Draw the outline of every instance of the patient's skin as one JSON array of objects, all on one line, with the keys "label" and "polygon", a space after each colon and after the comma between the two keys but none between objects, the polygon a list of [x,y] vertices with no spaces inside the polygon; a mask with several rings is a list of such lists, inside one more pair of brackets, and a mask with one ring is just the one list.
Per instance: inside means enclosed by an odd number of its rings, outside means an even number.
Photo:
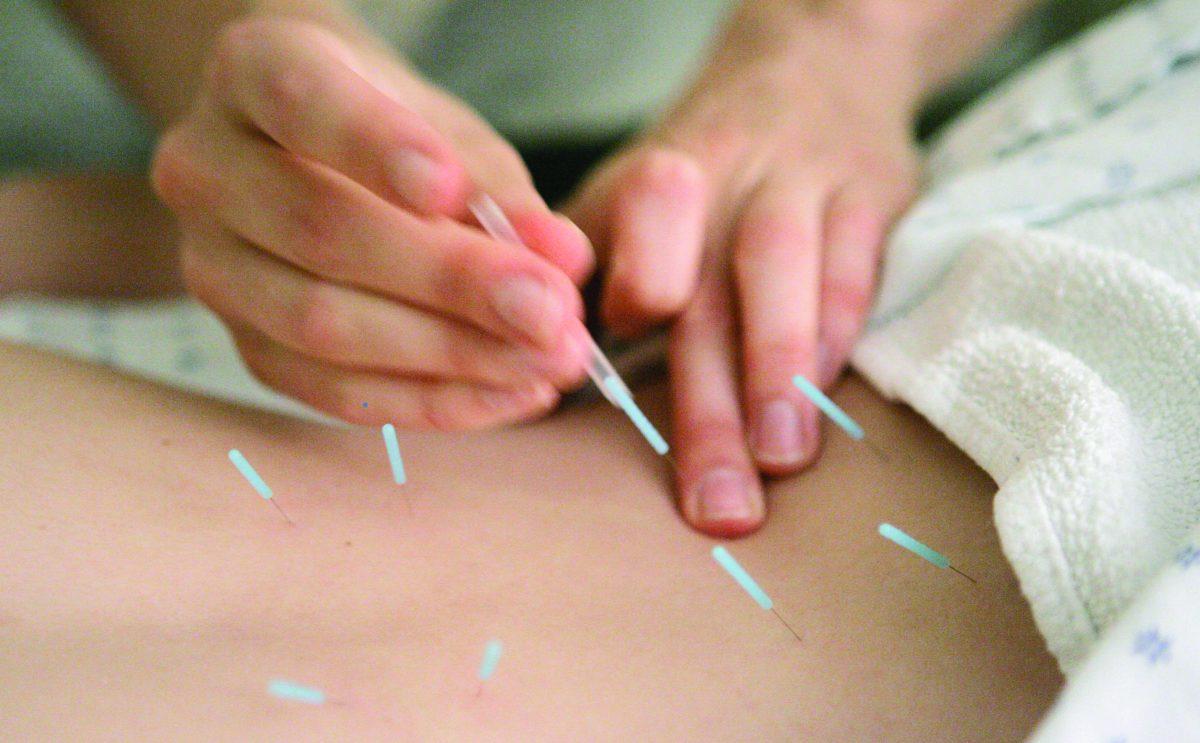
[{"label": "patient's skin", "polygon": [[[886,404],[857,380],[845,381],[834,395],[889,454],[890,464],[835,432],[815,470],[770,486],[772,516],[757,535],[727,545],[804,638],[798,643],[771,613],[761,610],[709,557],[712,541],[684,527],[673,509],[665,466],[617,411],[604,406],[568,411],[538,424],[481,435],[401,436],[408,485],[394,485],[378,431],[333,429],[233,408],[31,351],[0,344],[0,724],[7,739],[512,740],[1018,740],[1030,730],[1061,684],[998,545],[989,517],[994,485],[948,442],[907,409]],[[877,536],[879,522],[890,521],[947,555],[978,584],[922,561]],[[335,702],[314,708],[270,698],[264,687],[275,676],[320,686]],[[295,527],[255,493],[226,458],[238,447],[271,486]],[[475,677],[485,643],[494,637],[505,643],[497,672],[482,688]],[[661,422],[660,394],[642,391],[647,413]]]}]

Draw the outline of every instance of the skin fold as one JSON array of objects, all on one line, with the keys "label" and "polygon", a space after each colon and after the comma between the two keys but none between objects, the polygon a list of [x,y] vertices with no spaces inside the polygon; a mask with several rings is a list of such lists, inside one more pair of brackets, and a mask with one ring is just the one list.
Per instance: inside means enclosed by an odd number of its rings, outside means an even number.
[{"label": "skin fold", "polygon": [[[820,464],[802,476],[768,482],[768,523],[751,537],[724,543],[804,638],[798,643],[772,613],[761,610],[710,558],[713,541],[678,520],[666,468],[618,411],[603,404],[570,410],[529,426],[486,434],[400,434],[408,484],[394,485],[378,428],[331,428],[217,403],[20,347],[0,344],[0,444],[0,719],[9,740],[531,740],[1019,740],[1027,734],[1062,685],[999,546],[989,513],[995,485],[956,448],[907,408],[886,403],[855,377],[835,388],[833,398],[861,423],[890,462],[832,430]],[[877,536],[886,520],[941,552],[979,583],[934,567]],[[321,687],[332,700],[321,708],[283,702],[266,695],[266,683],[277,677]],[[231,447],[244,452],[296,525],[290,526],[251,489],[226,458]],[[475,676],[486,642],[495,637],[505,644],[495,675],[481,687]],[[636,391],[651,420],[666,421],[663,388]]]}]

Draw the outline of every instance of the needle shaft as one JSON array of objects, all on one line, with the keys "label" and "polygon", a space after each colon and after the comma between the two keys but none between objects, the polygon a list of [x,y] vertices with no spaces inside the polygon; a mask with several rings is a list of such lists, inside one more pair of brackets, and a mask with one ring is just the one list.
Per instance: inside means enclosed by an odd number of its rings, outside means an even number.
[{"label": "needle shaft", "polygon": [[795,630],[773,606],[771,610],[776,616],[799,642],[804,642],[800,636]]}]

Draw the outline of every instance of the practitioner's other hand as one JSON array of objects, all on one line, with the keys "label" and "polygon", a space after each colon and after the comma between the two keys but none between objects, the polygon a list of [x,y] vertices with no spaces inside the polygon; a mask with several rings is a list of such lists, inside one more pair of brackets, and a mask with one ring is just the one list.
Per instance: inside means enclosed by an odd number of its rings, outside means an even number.
[{"label": "practitioner's other hand", "polygon": [[[582,379],[586,354],[577,285],[592,268],[591,248],[582,233],[541,201],[517,152],[464,105],[416,77],[380,47],[297,19],[260,16],[228,26],[213,49],[201,90],[191,109],[163,138],[152,170],[156,191],[178,214],[183,229],[182,266],[188,288],[225,320],[248,367],[266,384],[344,420],[447,429],[478,428],[533,416],[550,408],[561,390]],[[495,197],[530,249],[492,240],[472,223],[465,204],[476,186]]]},{"label": "practitioner's other hand", "polygon": [[652,323],[672,319],[669,362],[681,512],[690,523],[710,534],[732,536],[751,532],[762,523],[765,511],[759,472],[784,475],[812,463],[819,451],[819,414],[790,381],[797,372],[826,386],[839,375],[870,308],[884,234],[914,195],[918,169],[909,127],[919,88],[913,49],[868,31],[882,19],[820,17],[803,2],[747,2],[733,17],[725,37],[691,89],[663,119],[591,176],[567,210],[595,243],[609,270],[602,310],[615,330],[633,334]]}]

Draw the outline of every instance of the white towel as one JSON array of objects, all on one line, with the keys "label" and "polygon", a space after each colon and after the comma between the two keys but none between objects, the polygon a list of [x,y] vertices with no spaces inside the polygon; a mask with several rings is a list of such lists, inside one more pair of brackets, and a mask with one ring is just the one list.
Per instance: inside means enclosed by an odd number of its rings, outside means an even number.
[{"label": "white towel", "polygon": [[[1102,635],[1166,566],[1200,516],[1200,2],[1166,0],[1131,8],[996,92],[953,126],[932,148],[929,190],[893,235],[872,328],[856,350],[852,361],[880,389],[911,404],[967,452],[1000,483],[994,511],[1001,540],[1050,649],[1070,678]],[[1172,635],[1176,668],[1200,669],[1200,623],[1192,616]]]},{"label": "white towel", "polygon": [[1169,566],[1107,633],[1084,665],[1074,676],[1061,698],[1033,736],[1034,743],[1061,743],[1066,740],[1093,743],[1133,743],[1137,741],[1183,743],[1200,741],[1200,653],[1195,653],[1196,626],[1200,611],[1200,529],[1195,530],[1191,541],[1180,548]]}]

